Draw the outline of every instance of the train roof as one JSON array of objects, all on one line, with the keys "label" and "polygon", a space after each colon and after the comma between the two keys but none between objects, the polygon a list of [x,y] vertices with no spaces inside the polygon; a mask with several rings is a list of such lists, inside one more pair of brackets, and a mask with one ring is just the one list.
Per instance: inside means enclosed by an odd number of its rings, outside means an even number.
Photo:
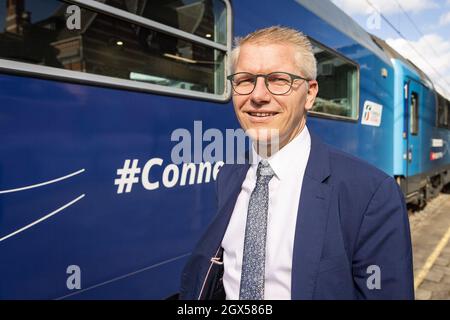
[{"label": "train roof", "polygon": [[399,60],[401,61],[418,74],[423,83],[429,86],[430,88],[434,89],[434,87],[432,82],[430,78],[417,66],[411,61],[403,56],[399,53],[393,48],[384,40],[374,35],[370,35],[375,43],[383,49],[390,58]]},{"label": "train roof", "polygon": [[338,7],[328,0],[315,1],[313,0],[295,0],[300,4],[318,16],[326,22],[335,28],[356,41],[371,51],[388,64],[392,65],[391,59],[396,59],[401,61],[418,74],[423,83],[431,89],[435,90],[433,83],[426,73],[408,59],[403,56],[394,49],[383,40],[369,33],[365,30],[349,16]]},{"label": "train roof", "polygon": [[389,57],[381,48],[376,45],[367,31],[366,31],[349,16],[330,1],[326,0],[315,1],[313,0],[295,0],[300,4],[312,12],[332,26],[357,42],[371,51],[388,64],[392,65]]}]

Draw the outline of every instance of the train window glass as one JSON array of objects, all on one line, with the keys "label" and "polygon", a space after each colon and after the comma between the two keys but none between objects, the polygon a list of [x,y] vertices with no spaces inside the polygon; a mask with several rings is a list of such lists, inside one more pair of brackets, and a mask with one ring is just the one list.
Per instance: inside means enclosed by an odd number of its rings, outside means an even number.
[{"label": "train window glass", "polygon": [[447,128],[449,125],[448,121],[449,119],[447,102],[444,97],[443,97],[439,94],[437,94],[437,126]]},{"label": "train window glass", "polygon": [[447,107],[446,109],[447,111],[446,110],[447,118],[447,128],[450,129],[450,102],[448,99],[446,102]]},{"label": "train window glass", "polygon": [[346,118],[357,119],[358,115],[358,69],[356,65],[349,62],[335,53],[318,45],[313,42],[313,47],[317,63],[317,79],[319,86],[319,92],[314,105],[312,112]]},{"label": "train window glass", "polygon": [[0,58],[111,77],[221,95],[225,90],[225,67],[224,60],[225,52],[143,27],[108,15],[81,8],[81,29],[69,30],[66,25],[66,9],[69,4],[54,0],[29,1],[21,0],[0,0]]},{"label": "train window glass", "polygon": [[103,3],[158,22],[199,36],[219,43],[226,44],[226,4],[221,0],[126,0],[95,0]]},{"label": "train window glass", "polygon": [[417,135],[419,130],[419,106],[418,95],[416,92],[412,92],[411,96],[410,111],[410,129],[411,135]]}]

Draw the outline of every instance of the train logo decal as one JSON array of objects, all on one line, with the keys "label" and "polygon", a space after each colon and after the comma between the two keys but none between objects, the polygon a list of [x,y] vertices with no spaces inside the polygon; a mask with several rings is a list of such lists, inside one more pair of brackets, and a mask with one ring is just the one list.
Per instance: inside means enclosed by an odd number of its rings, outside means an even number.
[{"label": "train logo decal", "polygon": [[432,139],[431,142],[431,147],[435,149],[439,149],[439,151],[434,151],[433,149],[430,153],[430,160],[436,160],[441,159],[444,157],[448,150],[448,146],[446,142],[442,139]]},{"label": "train logo decal", "polygon": [[379,127],[381,123],[383,106],[374,102],[370,101],[365,101],[363,110],[363,114],[361,122],[361,124],[366,125]]}]

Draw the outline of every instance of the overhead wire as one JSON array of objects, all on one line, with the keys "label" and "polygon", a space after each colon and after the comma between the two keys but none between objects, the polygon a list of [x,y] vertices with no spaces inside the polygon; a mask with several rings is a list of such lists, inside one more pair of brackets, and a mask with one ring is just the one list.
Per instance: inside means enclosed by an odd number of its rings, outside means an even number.
[{"label": "overhead wire", "polygon": [[[371,6],[380,16],[400,37],[406,41],[406,44],[414,50],[431,68],[435,73],[437,75],[447,84],[448,88],[450,88],[450,84],[445,78],[422,54],[422,53],[417,50],[411,43],[402,33],[386,16],[382,14],[378,8],[369,0],[365,0],[369,6]],[[400,7],[402,11],[407,12],[400,5],[397,1],[398,0],[395,0]],[[414,27],[419,31],[419,33],[423,35],[423,34],[417,26]],[[437,56],[439,55],[433,50],[435,49],[430,46]],[[412,20],[409,16],[408,14],[409,19]],[[450,92],[446,92],[449,94],[450,96]]]}]

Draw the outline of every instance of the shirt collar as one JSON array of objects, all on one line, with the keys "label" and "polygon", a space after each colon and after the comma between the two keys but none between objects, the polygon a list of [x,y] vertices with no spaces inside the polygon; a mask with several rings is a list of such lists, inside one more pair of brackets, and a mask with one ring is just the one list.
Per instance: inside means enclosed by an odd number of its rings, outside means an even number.
[{"label": "shirt collar", "polygon": [[[301,172],[305,170],[309,154],[311,143],[311,138],[306,124],[302,131],[292,140],[277,152],[267,159],[277,178],[283,180],[293,175],[293,172]],[[253,143],[252,152],[252,159],[256,159],[253,165],[256,168],[259,162],[262,158],[256,153],[255,146]]]}]

